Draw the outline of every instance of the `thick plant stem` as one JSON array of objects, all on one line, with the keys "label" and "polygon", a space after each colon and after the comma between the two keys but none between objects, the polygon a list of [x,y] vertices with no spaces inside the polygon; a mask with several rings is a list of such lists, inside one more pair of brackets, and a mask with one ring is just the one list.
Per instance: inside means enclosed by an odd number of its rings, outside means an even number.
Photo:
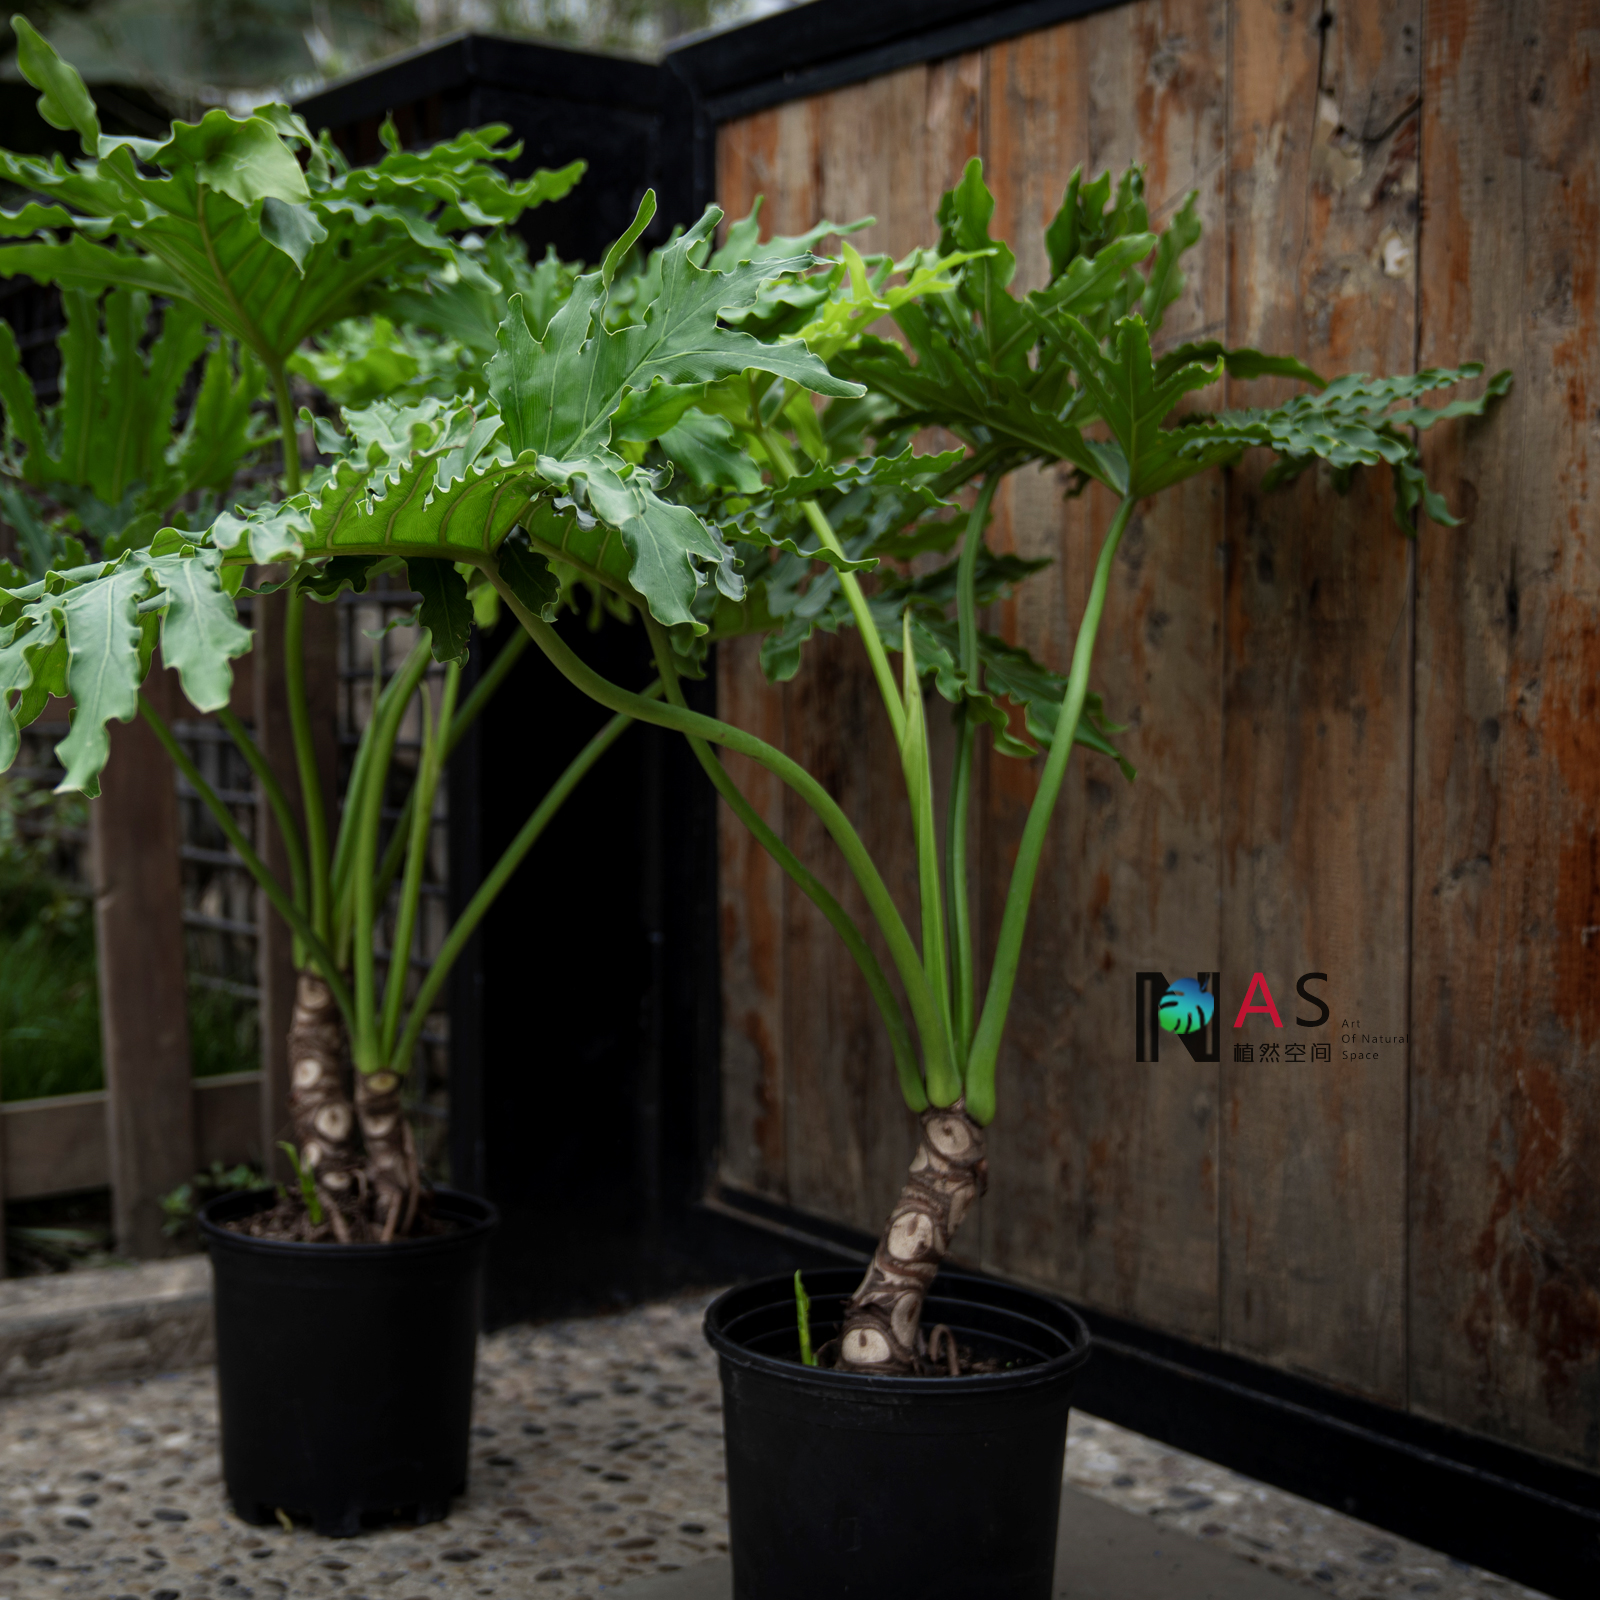
[{"label": "thick plant stem", "polygon": [[354,1196],[361,1159],[355,1143],[355,1116],[343,1086],[346,1037],[342,1016],[326,981],[315,971],[303,969],[297,973],[296,996],[287,1040],[290,1076],[290,1112],[301,1161],[335,1211],[337,1202],[348,1203]]},{"label": "thick plant stem", "polygon": [[384,1242],[408,1231],[419,1196],[419,1173],[412,1131],[401,1102],[401,1075],[385,1067],[375,1072],[355,1073],[355,1105],[365,1151],[364,1175],[371,1186],[374,1207]]},{"label": "thick plant stem", "polygon": [[985,1132],[960,1105],[923,1111],[919,1143],[906,1181],[863,1280],[847,1305],[838,1358],[840,1369],[869,1374],[902,1375],[917,1372],[923,1354],[919,1342],[919,1327],[925,1298],[958,1227],[986,1186]]}]

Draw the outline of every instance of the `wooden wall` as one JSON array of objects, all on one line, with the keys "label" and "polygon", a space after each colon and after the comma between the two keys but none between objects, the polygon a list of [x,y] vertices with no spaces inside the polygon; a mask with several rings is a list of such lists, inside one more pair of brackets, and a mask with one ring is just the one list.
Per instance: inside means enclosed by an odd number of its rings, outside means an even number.
[{"label": "wooden wall", "polygon": [[[1130,788],[1105,761],[1074,761],[1047,854],[1001,1073],[990,1193],[961,1242],[984,1265],[1128,1316],[1593,1467],[1600,1461],[1600,533],[1590,504],[1589,449],[1600,447],[1596,264],[1600,233],[1600,4],[1595,0],[1143,0],[1096,16],[747,117],[719,129],[719,199],[736,216],[761,194],[771,230],[876,214],[864,247],[898,251],[934,241],[933,208],[971,154],[982,155],[1024,289],[1044,278],[1041,233],[1072,169],[1146,163],[1152,212],[1164,218],[1194,189],[1207,228],[1165,332],[1291,351],[1321,369],[1402,371],[1472,358],[1516,369],[1515,393],[1486,424],[1440,430],[1428,458],[1463,527],[1398,534],[1381,474],[1342,500],[1321,481],[1268,497],[1258,464],[1201,478],[1142,509],[1120,551],[1094,677],[1141,772]],[[875,1231],[901,1179],[911,1133],[871,1001],[830,930],[726,814],[723,829],[725,1180]],[[909,904],[913,880],[897,766],[867,753],[887,730],[855,639],[813,645],[799,679],[774,692],[744,647],[721,652],[722,710],[802,758],[846,806]],[[1327,971],[1334,1061],[1296,1066],[1235,1064],[1226,1016],[1222,1065],[1133,1060],[1133,973],[1221,968],[1232,1005],[1257,969],[1291,1002],[1298,973]],[[1064,670],[1108,501],[1064,501],[1053,473],[1016,474],[999,508],[996,542],[1057,564],[990,621]],[[1035,770],[991,757],[981,779],[982,905],[991,934]],[[749,795],[859,909],[818,825],[760,771],[739,768]],[[1341,1019],[1410,1040],[1360,1062],[1339,1061]],[[1246,404],[1272,392],[1234,385],[1222,400]]]}]

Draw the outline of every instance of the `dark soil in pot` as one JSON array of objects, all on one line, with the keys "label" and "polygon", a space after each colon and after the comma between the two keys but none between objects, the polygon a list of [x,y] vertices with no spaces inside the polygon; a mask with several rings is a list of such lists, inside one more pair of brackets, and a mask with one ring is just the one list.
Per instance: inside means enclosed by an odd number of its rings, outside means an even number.
[{"label": "dark soil in pot", "polygon": [[472,1395],[485,1251],[498,1214],[486,1201],[445,1190],[432,1191],[430,1213],[441,1231],[384,1244],[309,1243],[252,1237],[227,1226],[275,1205],[273,1191],[222,1196],[203,1207],[198,1221],[213,1267],[223,1476],[233,1508],[247,1523],[274,1524],[282,1512],[329,1535],[350,1536],[388,1521],[425,1522],[441,1519],[466,1484]]},{"label": "dark soil in pot", "polygon": [[[875,1377],[800,1366],[792,1277],[771,1278],[727,1291],[707,1311],[706,1336],[718,1355],[723,1388],[734,1600],[1050,1600],[1067,1424],[1078,1373],[1089,1354],[1089,1331],[1071,1309],[1046,1295],[944,1271],[928,1297],[922,1326],[946,1325],[977,1359],[999,1363],[1000,1370],[955,1377]],[[860,1268],[806,1271],[814,1346],[838,1333],[845,1301],[861,1279]]]}]

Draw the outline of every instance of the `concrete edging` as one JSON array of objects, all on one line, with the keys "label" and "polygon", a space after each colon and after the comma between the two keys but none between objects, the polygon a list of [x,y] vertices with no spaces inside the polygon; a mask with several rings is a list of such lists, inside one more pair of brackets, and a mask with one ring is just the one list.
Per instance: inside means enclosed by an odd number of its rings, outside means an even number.
[{"label": "concrete edging", "polygon": [[0,1281],[0,1399],[99,1381],[142,1377],[210,1362],[214,1355],[210,1264],[204,1254],[179,1259]]}]

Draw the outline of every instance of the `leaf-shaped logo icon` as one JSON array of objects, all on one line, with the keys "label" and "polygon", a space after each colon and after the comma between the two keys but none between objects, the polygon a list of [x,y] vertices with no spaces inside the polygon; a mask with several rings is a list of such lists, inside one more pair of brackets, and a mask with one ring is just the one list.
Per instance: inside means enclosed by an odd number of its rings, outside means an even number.
[{"label": "leaf-shaped logo icon", "polygon": [[1195,980],[1184,978],[1171,983],[1158,1003],[1158,1020],[1163,1030],[1180,1034],[1189,1034],[1206,1026],[1211,1020],[1215,1006],[1215,998]]}]

